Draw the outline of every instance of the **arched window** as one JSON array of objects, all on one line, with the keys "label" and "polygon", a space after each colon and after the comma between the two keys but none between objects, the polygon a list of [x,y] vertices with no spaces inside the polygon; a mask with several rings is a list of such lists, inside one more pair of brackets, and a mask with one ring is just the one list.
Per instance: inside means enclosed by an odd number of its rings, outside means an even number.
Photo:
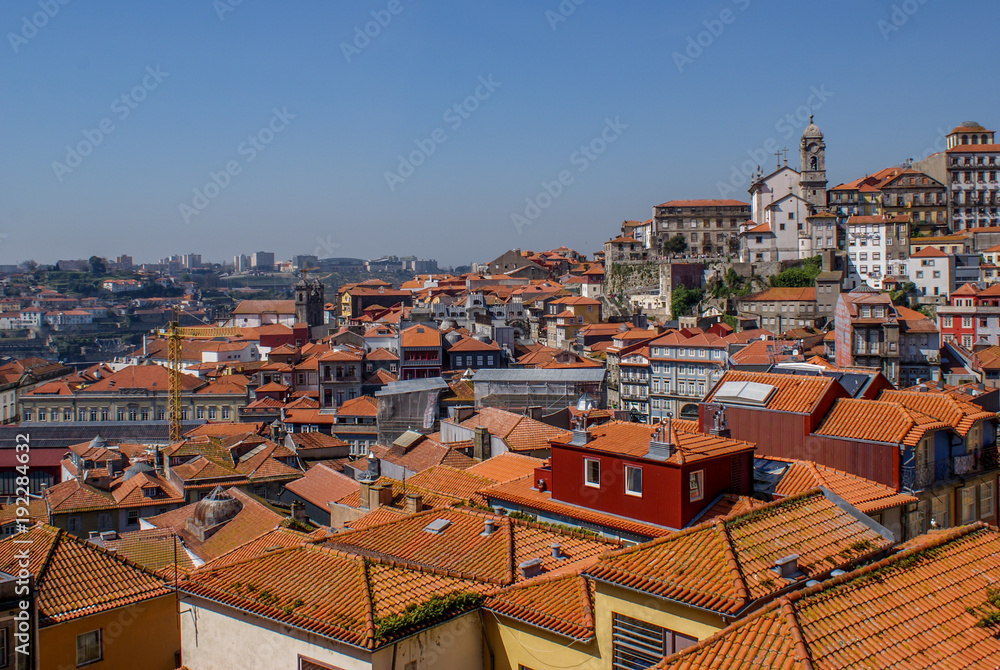
[{"label": "arched window", "polygon": [[968,135],[962,135],[961,143],[963,144],[967,144],[969,143],[968,139]]},{"label": "arched window", "polygon": [[818,164],[817,157],[814,156],[810,158],[810,170],[816,170]]}]

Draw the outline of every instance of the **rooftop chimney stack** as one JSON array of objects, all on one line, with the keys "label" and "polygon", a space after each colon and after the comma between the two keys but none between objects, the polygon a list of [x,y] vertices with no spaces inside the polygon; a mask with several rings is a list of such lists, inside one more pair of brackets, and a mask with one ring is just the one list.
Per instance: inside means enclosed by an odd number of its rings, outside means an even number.
[{"label": "rooftop chimney stack", "polygon": [[775,560],[775,569],[781,578],[794,581],[799,572],[797,563],[799,558],[799,554],[792,554]]},{"label": "rooftop chimney stack", "polygon": [[556,559],[560,559],[564,558],[561,552],[561,546],[559,542],[554,542],[550,544],[551,556]]},{"label": "rooftop chimney stack", "polygon": [[484,522],[484,529],[480,536],[485,537],[491,535],[495,530],[495,520],[487,518]]}]

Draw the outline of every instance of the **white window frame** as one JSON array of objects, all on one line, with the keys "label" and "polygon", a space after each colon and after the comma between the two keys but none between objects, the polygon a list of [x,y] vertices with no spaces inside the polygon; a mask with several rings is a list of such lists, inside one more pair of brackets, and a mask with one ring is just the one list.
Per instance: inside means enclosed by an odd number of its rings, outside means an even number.
[{"label": "white window frame", "polygon": [[[637,466],[629,465],[625,465],[624,472],[624,491],[626,495],[641,498],[642,496],[642,468]],[[638,472],[639,485],[638,490],[630,489],[630,471]]]},{"label": "white window frame", "polygon": [[[689,501],[692,502],[704,499],[705,494],[704,485],[704,470],[700,470],[689,473]],[[697,488],[692,490],[691,486],[692,481],[697,483]]]},{"label": "white window frame", "polygon": [[[596,488],[600,488],[600,460],[596,459],[586,458],[584,460],[584,484],[589,487]],[[596,474],[596,480],[591,480],[590,474],[591,476],[590,468],[591,464],[595,464],[597,469]]]},{"label": "white window frame", "polygon": [[[993,517],[995,509],[995,485],[993,481],[984,482],[979,485],[979,514],[980,518]],[[988,496],[984,494],[988,491]]]}]

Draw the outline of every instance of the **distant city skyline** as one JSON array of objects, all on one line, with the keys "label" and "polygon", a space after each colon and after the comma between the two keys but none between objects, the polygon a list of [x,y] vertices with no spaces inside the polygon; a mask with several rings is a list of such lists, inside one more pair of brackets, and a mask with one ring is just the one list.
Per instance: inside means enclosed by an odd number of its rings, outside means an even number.
[{"label": "distant city skyline", "polygon": [[997,129],[1000,95],[988,76],[996,5],[983,1],[952,3],[849,0],[829,5],[735,0],[674,6],[649,0],[624,4],[578,0],[437,6],[393,0],[337,5],[182,0],[168,5],[107,6],[16,0],[1,6],[0,116],[6,127],[0,146],[0,264],[129,254],[139,263],[193,251],[209,262],[232,262],[233,255],[267,249],[283,260],[297,254],[365,258],[394,255],[437,259],[443,267],[487,261],[509,248],[541,250],[565,245],[591,255],[627,219],[647,219],[654,204],[673,199],[733,197],[748,202],[749,173],[786,158],[797,167],[797,141],[811,114],[825,135],[830,187],[944,148],[942,134],[965,120]]}]

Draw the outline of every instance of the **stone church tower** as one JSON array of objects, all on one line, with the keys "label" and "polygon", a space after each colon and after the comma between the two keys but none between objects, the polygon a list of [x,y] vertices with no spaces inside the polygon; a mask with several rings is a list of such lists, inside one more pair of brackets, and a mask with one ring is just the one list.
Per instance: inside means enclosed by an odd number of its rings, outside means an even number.
[{"label": "stone church tower", "polygon": [[296,323],[306,323],[310,328],[324,324],[324,299],[325,287],[317,278],[309,282],[302,278],[295,286],[295,303]]},{"label": "stone church tower", "polygon": [[799,184],[802,198],[809,204],[812,214],[826,209],[827,205],[827,196],[826,192],[827,180],[825,168],[825,144],[822,133],[818,127],[812,123],[813,118],[810,114],[810,122],[803,132],[800,143],[800,152],[801,164]]}]

